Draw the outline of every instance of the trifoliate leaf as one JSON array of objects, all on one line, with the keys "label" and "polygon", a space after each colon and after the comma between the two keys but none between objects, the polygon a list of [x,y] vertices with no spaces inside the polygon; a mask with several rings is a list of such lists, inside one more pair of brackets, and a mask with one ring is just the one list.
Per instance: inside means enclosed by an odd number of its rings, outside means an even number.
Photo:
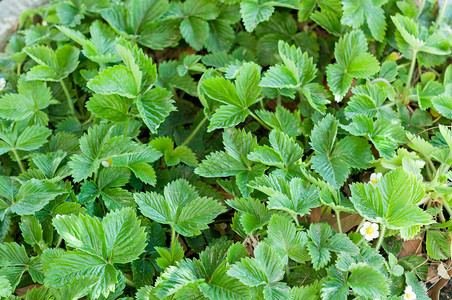
[{"label": "trifoliate leaf", "polygon": [[303,252],[306,252],[305,246],[308,240],[306,235],[301,232],[296,232],[295,225],[292,220],[280,215],[274,214],[271,219],[268,228],[268,236],[265,242],[281,256],[284,264],[287,264],[289,258],[297,262],[302,263],[307,260],[310,258]]},{"label": "trifoliate leaf", "polygon": [[[228,275],[237,278],[244,284],[252,287],[257,286],[264,286],[264,291],[265,299],[290,299],[290,292],[289,288],[285,283],[279,282],[283,279],[284,273],[284,264],[280,257],[270,246],[263,242],[260,242],[254,251],[255,257],[253,258],[243,258],[232,266],[227,272]],[[273,297],[276,293],[279,297]]]},{"label": "trifoliate leaf", "polygon": [[363,136],[369,139],[374,145],[382,157],[389,159],[395,154],[395,150],[398,146],[406,141],[406,136],[404,130],[399,123],[394,123],[385,119],[379,119],[375,122],[371,119],[364,115],[358,115],[353,118],[353,122],[350,124],[342,127],[355,136]]},{"label": "trifoliate leaf", "polygon": [[301,134],[301,130],[300,111],[295,111],[292,113],[288,110],[281,106],[277,106],[274,113],[266,110],[259,110],[255,112],[263,121],[273,129],[277,129],[282,132],[292,137],[295,137]]},{"label": "trifoliate leaf", "polygon": [[398,168],[386,174],[374,185],[370,183],[365,184],[361,183],[355,183],[350,186],[352,194],[351,200],[358,212],[369,220],[386,225],[387,228],[396,230],[405,227],[417,225],[431,224],[433,221],[429,215],[416,205],[421,201],[425,194],[425,188],[422,182],[413,175],[409,174],[401,168]]},{"label": "trifoliate leaf", "polygon": [[446,37],[441,32],[436,32],[430,35],[427,29],[419,24],[415,19],[400,15],[400,13],[390,17],[397,29],[396,36],[397,45],[404,56],[410,59],[414,59],[417,57],[419,63],[427,67],[437,65],[442,63],[450,52],[449,47],[449,43]]},{"label": "trifoliate leaf", "polygon": [[54,51],[48,46],[39,45],[25,48],[24,51],[39,65],[34,67],[27,73],[26,78],[28,80],[57,81],[59,81],[65,78],[77,68],[79,62],[78,60],[80,52],[77,48],[69,44],[67,44]]},{"label": "trifoliate leaf", "polygon": [[46,84],[38,81],[25,81],[22,76],[18,83],[18,93],[16,94],[11,93],[3,95],[0,99],[0,117],[9,120],[18,121],[26,119],[30,119],[29,124],[34,125],[47,125],[49,119],[46,113],[42,111],[48,107],[52,99],[52,95],[49,88],[47,88]]},{"label": "trifoliate leaf", "polygon": [[252,190],[246,185],[255,178],[256,178],[262,175],[265,169],[262,165],[256,164],[247,158],[247,155],[255,150],[258,146],[256,138],[250,133],[248,133],[243,130],[235,130],[227,129],[223,135],[223,143],[226,151],[213,152],[208,155],[195,170],[196,174],[206,177],[217,177],[236,176],[237,180],[237,184],[243,196],[247,196]]},{"label": "trifoliate leaf", "polygon": [[306,54],[308,53],[302,53],[301,49],[283,42],[279,40],[278,47],[279,54],[283,62],[283,65],[272,66],[265,74],[259,86],[279,89],[283,94],[293,98],[296,91],[301,92],[312,107],[324,113],[326,104],[329,103],[327,92],[318,83],[310,83],[316,76],[317,70],[313,62],[313,59]]},{"label": "trifoliate leaf", "polygon": [[327,78],[328,84],[335,97],[336,101],[340,102],[348,91],[354,78],[367,78],[378,72],[380,68],[378,62],[374,56],[367,52],[368,48],[366,39],[363,32],[359,30],[355,30],[342,36],[336,44],[334,53],[336,60],[336,64],[330,65],[327,68]]},{"label": "trifoliate leaf", "polygon": [[57,26],[58,29],[67,36],[83,47],[82,53],[91,60],[97,63],[102,64],[119,61],[120,59],[115,47],[115,35],[111,28],[97,20],[92,23],[90,30],[91,38],[87,39],[81,32],[62,26]]},{"label": "trifoliate leaf", "polygon": [[351,167],[356,168],[366,168],[368,164],[373,158],[370,149],[370,145],[361,138],[355,137],[347,137],[341,140],[336,141],[337,136],[338,122],[333,116],[328,114],[319,123],[315,125],[311,133],[311,140],[310,144],[315,151],[315,155],[311,158],[312,164],[312,169],[321,175],[325,181],[329,182],[336,188],[342,186],[350,174]]},{"label": "trifoliate leaf", "polygon": [[165,187],[163,196],[154,192],[140,193],[134,194],[135,200],[139,206],[142,213],[149,218],[159,223],[172,225],[178,233],[187,236],[191,236],[200,234],[202,230],[208,228],[208,224],[212,222],[214,218],[225,211],[224,207],[214,199],[205,197],[200,197],[196,190],[186,181],[182,179],[172,182]]},{"label": "trifoliate leaf", "polygon": [[253,234],[257,231],[263,229],[264,227],[269,221],[272,214],[266,207],[265,203],[264,203],[257,199],[251,198],[246,199],[242,198],[237,198],[233,200],[226,200],[227,205],[235,209],[238,213],[238,217],[241,225],[246,234]]},{"label": "trifoliate leaf", "polygon": [[313,185],[307,187],[305,182],[299,178],[294,178],[289,181],[280,176],[270,175],[265,175],[255,179],[255,180],[250,183],[250,186],[268,195],[269,197],[268,208],[271,209],[282,210],[288,212],[298,223],[298,215],[302,216],[309,213],[311,208],[320,206],[318,189]]},{"label": "trifoliate leaf", "polygon": [[342,0],[343,10],[343,15],[341,21],[344,24],[350,26],[355,29],[359,28],[366,22],[374,38],[379,41],[382,42],[384,39],[386,28],[386,24],[384,10],[380,7],[387,2],[386,0],[380,1],[365,0],[359,1]]}]

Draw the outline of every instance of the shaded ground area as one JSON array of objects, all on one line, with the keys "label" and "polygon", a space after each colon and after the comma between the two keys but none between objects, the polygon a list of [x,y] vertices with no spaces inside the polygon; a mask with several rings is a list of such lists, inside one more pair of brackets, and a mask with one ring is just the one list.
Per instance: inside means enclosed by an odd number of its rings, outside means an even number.
[{"label": "shaded ground area", "polygon": [[440,296],[440,300],[452,299],[452,280],[449,280],[448,284],[441,290]]}]

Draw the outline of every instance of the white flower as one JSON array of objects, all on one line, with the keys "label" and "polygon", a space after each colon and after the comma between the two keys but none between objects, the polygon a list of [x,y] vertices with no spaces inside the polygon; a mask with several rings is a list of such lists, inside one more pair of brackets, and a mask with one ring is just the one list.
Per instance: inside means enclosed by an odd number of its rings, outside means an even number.
[{"label": "white flower", "polygon": [[408,285],[409,286],[406,286],[403,297],[403,299],[408,300],[412,300],[417,299],[417,297],[415,293],[413,291],[412,286]]},{"label": "white flower", "polygon": [[363,226],[360,230],[360,233],[364,236],[366,240],[370,241],[378,237],[379,236],[379,232],[378,231],[379,227],[378,224],[366,221]]},{"label": "white flower", "polygon": [[374,185],[379,181],[382,176],[382,173],[372,173],[370,177],[370,181],[369,182],[373,185]]},{"label": "white flower", "polygon": [[0,78],[0,91],[4,89],[6,85],[6,80],[4,78]]},{"label": "white flower", "polygon": [[102,165],[106,168],[108,167],[113,163],[111,159],[109,157],[108,159],[101,162]]}]

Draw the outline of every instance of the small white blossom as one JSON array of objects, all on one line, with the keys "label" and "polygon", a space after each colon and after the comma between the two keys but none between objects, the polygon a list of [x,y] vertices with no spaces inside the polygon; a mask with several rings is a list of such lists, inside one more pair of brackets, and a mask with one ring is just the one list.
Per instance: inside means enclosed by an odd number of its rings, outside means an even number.
[{"label": "small white blossom", "polygon": [[43,25],[41,26],[48,26],[48,23],[45,21],[44,20],[41,24]]},{"label": "small white blossom", "polygon": [[377,183],[380,179],[382,177],[382,173],[372,173],[370,177],[370,181],[369,182],[373,185],[377,184]]},{"label": "small white blossom", "polygon": [[6,80],[4,78],[0,78],[0,91],[4,89],[6,85]]},{"label": "small white blossom", "polygon": [[101,162],[102,165],[106,168],[108,167],[113,163],[111,159],[109,157],[108,159]]},{"label": "small white blossom", "polygon": [[417,297],[415,293],[413,291],[412,286],[408,285],[409,286],[406,286],[403,297],[403,299],[408,300],[412,300],[417,299]]},{"label": "small white blossom", "polygon": [[360,230],[360,233],[364,236],[366,240],[370,241],[378,237],[379,236],[379,232],[378,231],[379,227],[378,224],[366,221],[363,226]]}]

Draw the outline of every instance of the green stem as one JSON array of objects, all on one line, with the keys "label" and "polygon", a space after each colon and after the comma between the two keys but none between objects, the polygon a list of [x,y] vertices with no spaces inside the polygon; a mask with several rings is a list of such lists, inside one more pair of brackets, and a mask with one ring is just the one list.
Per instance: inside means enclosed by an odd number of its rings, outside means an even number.
[{"label": "green stem", "polygon": [[60,80],[60,83],[66,96],[68,104],[69,107],[73,116],[75,117],[75,111],[73,103],[66,85],[65,84],[63,80]]},{"label": "green stem", "polygon": [[405,88],[407,89],[411,87],[411,83],[414,71],[414,70],[416,63],[417,51],[414,51],[408,75],[407,79],[406,86]]},{"label": "green stem", "polygon": [[56,244],[55,248],[59,248],[62,242],[62,236],[59,236]]},{"label": "green stem", "polygon": [[385,225],[381,225],[380,237],[379,235],[379,237],[376,245],[375,248],[378,251],[380,249],[382,242],[384,238],[385,232]]},{"label": "green stem", "polygon": [[17,73],[18,78],[19,77],[21,73],[21,63],[18,63],[17,66],[17,71],[16,69]]},{"label": "green stem", "polygon": [[271,128],[266,125],[259,117],[252,112],[250,110],[250,115],[257,121],[265,128],[268,130],[271,130]]},{"label": "green stem", "polygon": [[443,207],[445,208],[449,215],[449,220],[452,216],[452,209],[448,203],[444,200],[443,201]]},{"label": "green stem", "polygon": [[128,130],[129,124],[129,120],[127,120],[126,123],[124,133],[124,135],[122,136],[127,137]]},{"label": "green stem", "polygon": [[289,282],[290,274],[290,270],[289,263],[287,263],[285,270],[286,268],[286,277],[288,282]]},{"label": "green stem", "polygon": [[443,1],[443,5],[440,10],[437,16],[436,23],[435,21],[434,29],[436,29],[438,27],[439,23],[441,20],[445,11],[447,6],[448,6],[448,2],[449,1],[445,0]]},{"label": "green stem", "polygon": [[338,211],[336,210],[335,212],[337,220],[338,230],[339,233],[342,233],[342,228],[341,224],[340,211]]},{"label": "green stem", "polygon": [[420,7],[417,16],[416,14],[416,18],[417,20],[420,16],[424,8],[426,0],[422,0],[421,5],[420,3]]},{"label": "green stem", "polygon": [[171,256],[174,257],[175,246],[177,239],[176,231],[175,230],[173,226],[171,226],[171,244],[170,248]]},{"label": "green stem", "polygon": [[277,105],[280,106],[281,106],[281,96],[282,95],[278,94],[277,99]]},{"label": "green stem", "polygon": [[127,276],[125,276],[127,275],[123,273],[125,281],[125,282],[128,286],[133,287],[135,288],[136,286],[134,282]]},{"label": "green stem", "polygon": [[14,155],[21,170],[21,172],[25,172],[25,169],[21,161],[21,159],[15,148],[12,148],[12,151]]},{"label": "green stem", "polygon": [[189,136],[182,144],[181,146],[184,146],[188,144],[198,132],[206,121],[207,121],[207,117],[205,116],[203,119],[196,127]]}]

